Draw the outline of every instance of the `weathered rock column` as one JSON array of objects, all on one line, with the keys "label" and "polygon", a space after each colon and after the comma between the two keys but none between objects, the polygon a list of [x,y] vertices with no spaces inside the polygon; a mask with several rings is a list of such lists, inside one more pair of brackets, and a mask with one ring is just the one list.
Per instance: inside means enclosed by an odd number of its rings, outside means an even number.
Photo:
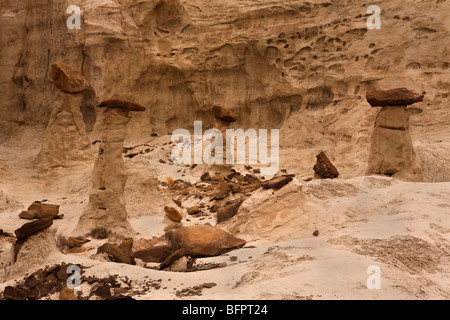
[{"label": "weathered rock column", "polygon": [[415,163],[415,154],[409,129],[409,114],[406,107],[411,104],[422,101],[424,96],[415,93],[404,88],[392,89],[394,90],[371,92],[367,93],[367,100],[372,107],[382,107],[375,120],[375,127],[372,138],[367,174],[377,174],[394,175],[397,177],[412,181],[422,181],[421,169]]},{"label": "weathered rock column", "polygon": [[129,111],[145,111],[146,108],[138,104],[124,100],[110,99],[102,102],[99,106],[106,108],[103,117],[102,143],[100,147],[98,157],[95,163],[92,176],[92,181],[93,185],[89,198],[89,202],[81,216],[77,227],[74,232],[78,234],[84,234],[89,232],[95,228],[106,228],[109,232],[121,235],[129,235],[133,233],[132,227],[127,220],[127,215],[124,190],[127,179],[125,164],[122,157],[123,149],[123,143],[126,136],[127,123],[131,119],[128,115]]},{"label": "weathered rock column", "polygon": [[43,144],[39,153],[33,162],[34,166],[42,168],[45,167],[70,165],[75,161],[80,161],[93,158],[94,154],[90,141],[86,133],[86,128],[80,108],[83,98],[83,93],[89,86],[79,71],[58,61],[52,64],[50,75],[57,88],[61,90],[53,105],[51,116],[45,132]]}]

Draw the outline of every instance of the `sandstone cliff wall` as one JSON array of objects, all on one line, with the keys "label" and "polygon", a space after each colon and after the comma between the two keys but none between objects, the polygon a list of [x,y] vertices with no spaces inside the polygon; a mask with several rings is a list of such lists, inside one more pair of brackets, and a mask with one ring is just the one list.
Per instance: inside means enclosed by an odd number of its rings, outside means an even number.
[{"label": "sandstone cliff wall", "polygon": [[[2,30],[0,41],[0,143],[15,134],[22,125],[47,126],[57,92],[48,75],[52,61],[61,61],[80,69],[95,91],[85,95],[81,107],[88,131],[98,131],[94,103],[116,94],[148,106],[144,115],[132,118],[128,126],[128,139],[145,139],[153,132],[164,134],[178,128],[191,128],[195,120],[204,120],[204,127],[214,124],[210,109],[215,104],[237,112],[240,118],[233,127],[281,128],[281,165],[305,174],[310,173],[318,151],[325,150],[344,177],[365,174],[375,113],[364,99],[367,90],[406,87],[417,92],[426,92],[425,101],[409,109],[411,116],[411,134],[426,181],[450,181],[449,147],[450,117],[448,92],[450,88],[449,18],[450,2],[441,0],[389,1],[372,1],[382,9],[380,30],[369,30],[366,25],[368,4],[350,0],[287,1],[131,0],[18,1],[4,0],[0,9],[0,26]],[[81,30],[67,30],[67,7],[74,4],[82,8]],[[282,157],[291,150],[297,151],[297,157]]]}]

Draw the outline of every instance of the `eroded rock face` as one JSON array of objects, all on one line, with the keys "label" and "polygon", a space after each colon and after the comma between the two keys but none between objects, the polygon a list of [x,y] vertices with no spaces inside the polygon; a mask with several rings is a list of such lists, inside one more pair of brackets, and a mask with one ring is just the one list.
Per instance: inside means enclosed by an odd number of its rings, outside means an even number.
[{"label": "eroded rock face", "polygon": [[374,131],[372,137],[367,174],[376,174],[395,175],[400,178],[420,181],[422,177],[420,168],[415,163],[415,153],[409,129],[409,114],[406,107],[391,106],[389,107],[383,107],[376,118]]},{"label": "eroded rock face", "polygon": [[74,164],[78,161],[92,159],[94,154],[91,144],[86,132],[86,128],[80,108],[83,98],[83,94],[72,94],[61,92],[57,97],[53,105],[53,108],[49,122],[47,126],[43,140],[43,144],[39,153],[33,162],[33,165],[40,168],[46,168],[54,166],[64,166]]},{"label": "eroded rock face", "polygon": [[[343,177],[365,174],[369,149],[371,128],[376,112],[359,103],[366,94],[381,85],[396,88],[399,83],[434,98],[426,101],[429,112],[417,113],[412,118],[413,134],[425,139],[423,160],[430,164],[440,162],[448,153],[448,147],[433,156],[434,135],[441,135],[450,119],[450,115],[444,107],[449,104],[448,88],[449,66],[448,52],[441,45],[448,38],[447,17],[443,12],[449,12],[449,1],[412,1],[398,13],[398,0],[383,1],[383,27],[379,30],[366,29],[366,8],[351,1],[309,2],[294,0],[287,2],[218,0],[122,1],[91,1],[80,5],[83,13],[81,30],[67,30],[65,23],[66,1],[36,2],[6,0],[0,9],[1,17],[0,24],[5,36],[1,38],[2,72],[0,76],[0,121],[4,130],[0,131],[0,141],[16,133],[19,122],[45,125],[49,120],[57,89],[47,80],[52,61],[61,60],[80,70],[99,97],[110,97],[113,92],[127,92],[128,98],[152,107],[141,116],[132,118],[129,133],[140,138],[147,137],[153,132],[160,134],[191,126],[194,120],[202,120],[205,128],[213,126],[214,116],[209,112],[210,106],[219,105],[240,114],[234,126],[242,128],[280,128],[280,145],[287,149],[301,149],[301,156],[281,159],[281,166],[298,170],[299,174],[310,174],[311,160],[322,148],[333,154],[347,154],[339,170]],[[449,180],[448,167],[444,173],[439,173],[437,179]]]}]

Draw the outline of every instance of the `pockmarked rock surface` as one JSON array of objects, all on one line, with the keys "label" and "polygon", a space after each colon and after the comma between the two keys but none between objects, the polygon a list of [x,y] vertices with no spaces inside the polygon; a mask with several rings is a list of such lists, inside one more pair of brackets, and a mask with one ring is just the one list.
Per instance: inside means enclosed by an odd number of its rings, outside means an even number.
[{"label": "pockmarked rock surface", "polygon": [[[322,150],[328,153],[346,155],[339,170],[341,177],[354,177],[365,173],[375,111],[370,111],[362,101],[366,93],[404,86],[419,94],[426,92],[426,110],[411,109],[412,140],[420,142],[421,151],[418,156],[428,180],[449,181],[450,175],[443,159],[450,150],[446,144],[436,146],[432,137],[445,131],[450,116],[443,106],[449,105],[448,80],[449,76],[448,53],[441,44],[448,38],[447,20],[443,13],[449,10],[448,1],[412,1],[398,13],[398,2],[394,0],[383,1],[383,27],[379,30],[367,29],[366,8],[353,2],[338,1],[326,3],[295,0],[284,3],[226,1],[182,0],[116,3],[109,1],[90,3],[83,7],[82,32],[69,32],[61,13],[68,9],[58,0],[54,11],[51,3],[30,3],[20,0],[17,5],[7,2],[2,9],[1,27],[7,36],[0,40],[4,61],[0,82],[0,119],[3,129],[0,133],[0,142],[17,133],[21,124],[45,126],[49,121],[55,101],[55,89],[48,76],[52,62],[62,61],[78,70],[92,87],[96,96],[108,98],[122,93],[124,100],[138,101],[148,109],[141,115],[132,115],[128,130],[131,136],[142,140],[153,133],[164,134],[179,128],[191,129],[195,120],[202,120],[205,128],[214,126],[215,117],[209,110],[216,105],[240,115],[231,128],[280,128],[280,145],[294,156],[281,158],[280,166],[290,168],[297,173],[307,175],[310,171],[312,157]],[[86,120],[93,111],[93,105],[82,102],[81,111]],[[99,137],[101,126],[94,126],[94,131]],[[27,21],[28,12],[32,12],[34,19]],[[432,172],[443,165],[445,170]],[[43,39],[42,34],[53,35]]]}]

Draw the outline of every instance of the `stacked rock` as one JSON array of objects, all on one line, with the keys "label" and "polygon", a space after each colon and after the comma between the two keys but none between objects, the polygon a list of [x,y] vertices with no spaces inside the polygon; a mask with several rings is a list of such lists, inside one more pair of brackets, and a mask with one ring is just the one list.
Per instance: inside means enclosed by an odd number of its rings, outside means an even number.
[{"label": "stacked rock", "polygon": [[131,111],[146,111],[145,107],[139,104],[129,101],[120,99],[107,99],[97,106],[106,109],[103,116],[102,142],[99,151],[98,157],[95,163],[92,176],[92,181],[93,185],[90,193],[88,205],[83,212],[75,232],[83,234],[90,230],[97,228],[105,228],[114,233],[121,235],[129,235],[133,233],[131,226],[127,220],[127,213],[125,203],[125,196],[124,192],[127,176],[125,166],[122,155],[123,151],[123,143],[126,136],[126,132],[127,124],[131,118],[127,115]]},{"label": "stacked rock", "polygon": [[68,165],[76,161],[84,160],[92,158],[93,152],[90,142],[86,133],[86,129],[80,107],[83,99],[83,92],[90,87],[79,70],[59,62],[54,62],[51,67],[50,76],[54,81],[55,86],[61,90],[53,105],[50,119],[45,132],[43,144],[39,153],[33,162],[33,166],[40,167],[63,166]]},{"label": "stacked rock", "polygon": [[386,91],[367,92],[366,99],[372,107],[382,107],[377,116],[375,122],[375,127],[372,138],[367,174],[382,174],[406,178],[408,180],[420,181],[422,179],[421,174],[421,170],[415,165],[415,154],[409,129],[409,114],[407,110],[407,106],[418,102],[423,101],[424,95],[420,95],[405,88],[399,88]]}]

